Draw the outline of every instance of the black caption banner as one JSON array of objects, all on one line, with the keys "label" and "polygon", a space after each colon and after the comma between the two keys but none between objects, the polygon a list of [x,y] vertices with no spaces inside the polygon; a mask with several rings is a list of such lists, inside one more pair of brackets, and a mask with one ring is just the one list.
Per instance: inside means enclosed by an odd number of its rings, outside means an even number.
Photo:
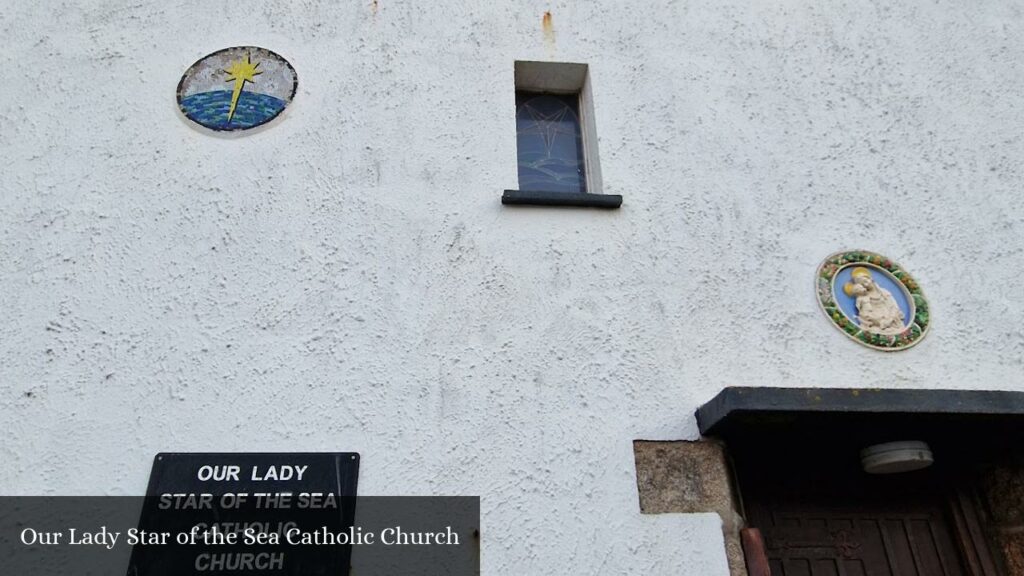
[{"label": "black caption banner", "polygon": [[302,453],[298,454],[161,454],[156,457],[146,497],[0,497],[0,561],[3,572],[26,576],[68,574],[151,576],[198,574],[250,574],[274,576],[372,574],[479,575],[479,497],[355,497],[359,455],[348,453]]}]

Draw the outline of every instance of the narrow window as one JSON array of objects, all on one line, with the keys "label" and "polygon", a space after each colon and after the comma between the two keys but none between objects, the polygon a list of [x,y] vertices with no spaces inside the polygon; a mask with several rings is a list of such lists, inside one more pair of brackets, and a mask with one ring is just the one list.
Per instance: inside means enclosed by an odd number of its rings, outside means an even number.
[{"label": "narrow window", "polygon": [[524,191],[583,193],[587,192],[581,124],[579,117],[579,95],[563,95],[523,92],[516,92],[516,108],[519,190]]},{"label": "narrow window", "polygon": [[515,66],[515,114],[519,189],[506,190],[501,200],[505,204],[524,204],[618,208],[621,204],[622,196],[602,194],[589,71],[587,64],[516,61]]}]

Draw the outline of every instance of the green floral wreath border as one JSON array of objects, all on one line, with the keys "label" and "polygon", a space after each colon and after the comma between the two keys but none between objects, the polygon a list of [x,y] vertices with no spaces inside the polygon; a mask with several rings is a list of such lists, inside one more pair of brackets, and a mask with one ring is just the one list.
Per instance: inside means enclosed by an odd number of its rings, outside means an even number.
[{"label": "green floral wreath border", "polygon": [[[863,250],[855,250],[836,253],[826,258],[819,268],[816,277],[816,289],[820,306],[835,326],[850,338],[866,346],[885,351],[894,351],[907,349],[918,343],[926,334],[930,325],[930,317],[929,306],[919,285],[909,273],[891,260],[879,254]],[[915,307],[913,320],[903,332],[893,335],[876,334],[863,331],[841,311],[833,296],[833,279],[842,268],[859,263],[869,264],[886,271],[899,281],[909,294]]]}]

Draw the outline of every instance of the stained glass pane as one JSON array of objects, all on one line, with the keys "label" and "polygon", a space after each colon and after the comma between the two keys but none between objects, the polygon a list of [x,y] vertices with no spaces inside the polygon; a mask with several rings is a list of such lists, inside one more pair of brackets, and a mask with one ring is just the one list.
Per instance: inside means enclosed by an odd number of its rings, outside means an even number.
[{"label": "stained glass pane", "polygon": [[524,93],[517,93],[517,134],[519,190],[577,193],[586,193],[581,126],[578,113],[578,95],[551,95]]}]

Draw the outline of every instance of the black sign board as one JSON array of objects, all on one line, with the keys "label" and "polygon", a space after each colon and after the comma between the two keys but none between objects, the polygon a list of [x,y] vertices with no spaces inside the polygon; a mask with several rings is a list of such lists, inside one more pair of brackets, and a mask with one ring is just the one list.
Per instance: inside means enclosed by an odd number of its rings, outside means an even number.
[{"label": "black sign board", "polygon": [[156,455],[138,529],[152,535],[154,545],[147,545],[145,537],[133,548],[128,576],[159,576],[223,572],[307,576],[348,574],[352,545],[326,546],[286,546],[285,539],[288,530],[308,531],[321,530],[340,534],[353,529],[359,460],[358,453],[164,453]]}]

